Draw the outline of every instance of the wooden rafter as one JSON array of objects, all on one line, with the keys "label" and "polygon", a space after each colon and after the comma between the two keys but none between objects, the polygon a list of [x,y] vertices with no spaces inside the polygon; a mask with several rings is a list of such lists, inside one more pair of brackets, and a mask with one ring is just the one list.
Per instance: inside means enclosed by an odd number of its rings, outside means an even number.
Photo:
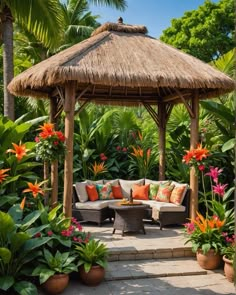
[{"label": "wooden rafter", "polygon": [[143,102],[143,104],[145,108],[148,112],[156,124],[158,126],[159,126],[159,122],[158,113],[153,109],[151,105],[145,102]]},{"label": "wooden rafter", "polygon": [[195,116],[194,112],[193,112],[192,108],[185,99],[184,97],[178,89],[175,89],[176,92],[185,106],[188,111],[191,118],[194,118]]}]

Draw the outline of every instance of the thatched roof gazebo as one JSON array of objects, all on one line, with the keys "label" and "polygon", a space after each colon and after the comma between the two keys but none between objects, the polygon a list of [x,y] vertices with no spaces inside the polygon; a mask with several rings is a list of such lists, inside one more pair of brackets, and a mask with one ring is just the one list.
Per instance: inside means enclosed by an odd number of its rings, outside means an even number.
[{"label": "thatched roof gazebo", "polygon": [[[195,148],[198,140],[199,99],[211,98],[232,91],[235,86],[234,81],[224,74],[205,63],[162,42],[147,35],[147,27],[124,25],[121,21],[117,23],[106,23],[97,29],[90,38],[67,49],[28,69],[13,79],[8,88],[11,93],[20,96],[29,96],[41,98],[49,98],[51,102],[51,121],[61,102],[65,113],[65,133],[68,152],[65,159],[64,180],[64,210],[67,216],[71,215],[73,171],[73,143],[75,103],[79,101],[81,110],[89,101],[99,104],[135,106],[136,105],[143,105],[155,121],[159,129],[159,179],[165,179],[165,138],[166,124],[174,104],[183,103],[188,110],[191,120],[191,131],[190,148]],[[191,203],[191,217],[195,216],[198,203],[198,182],[193,169],[190,173]]]}]

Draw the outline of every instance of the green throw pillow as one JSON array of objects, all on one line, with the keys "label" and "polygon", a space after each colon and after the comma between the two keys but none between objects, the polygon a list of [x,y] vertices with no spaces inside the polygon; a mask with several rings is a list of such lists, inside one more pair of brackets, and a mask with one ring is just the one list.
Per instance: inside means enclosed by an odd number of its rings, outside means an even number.
[{"label": "green throw pillow", "polygon": [[151,200],[155,200],[155,198],[156,198],[159,187],[159,184],[150,184],[149,193],[149,199]]}]

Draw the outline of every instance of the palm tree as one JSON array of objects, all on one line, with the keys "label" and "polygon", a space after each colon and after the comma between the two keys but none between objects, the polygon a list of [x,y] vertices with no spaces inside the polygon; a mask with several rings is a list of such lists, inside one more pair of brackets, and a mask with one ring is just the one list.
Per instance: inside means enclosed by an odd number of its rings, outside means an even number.
[{"label": "palm tree", "polygon": [[61,5],[63,13],[63,32],[62,36],[61,45],[57,51],[60,51],[73,45],[89,37],[95,28],[99,26],[96,20],[98,16],[93,16],[89,10],[89,6],[87,0],[67,0],[67,3],[62,3]]},{"label": "palm tree", "polygon": [[[3,66],[4,70],[3,74],[4,86],[4,115],[9,117],[10,119],[14,120],[14,97],[7,91],[7,86],[14,76],[13,55],[13,21],[14,19],[28,31],[33,33],[37,39],[41,41],[46,47],[56,47],[57,43],[60,39],[61,25],[63,22],[63,15],[62,4],[57,0],[10,0],[0,0],[0,28],[2,33],[3,53]],[[89,2],[95,4],[112,6],[123,11],[126,6],[126,0],[89,0]],[[77,7],[79,7],[79,2],[85,2],[87,1],[72,0],[68,1],[69,8],[74,6],[76,12]],[[70,38],[74,31],[73,27],[68,27],[68,34]],[[75,13],[74,15],[72,8],[72,19],[70,20],[77,21]],[[91,20],[91,15],[87,14],[85,19]]]},{"label": "palm tree", "polygon": [[3,48],[3,55],[4,99],[4,115],[9,117],[10,119],[14,120],[14,97],[7,91],[7,86],[14,76],[13,57],[13,20],[15,20],[29,31],[33,32],[36,37],[48,46],[55,45],[58,39],[58,35],[60,31],[60,22],[62,13],[58,4],[58,0],[20,0],[22,1],[14,0],[0,0],[0,16]]}]

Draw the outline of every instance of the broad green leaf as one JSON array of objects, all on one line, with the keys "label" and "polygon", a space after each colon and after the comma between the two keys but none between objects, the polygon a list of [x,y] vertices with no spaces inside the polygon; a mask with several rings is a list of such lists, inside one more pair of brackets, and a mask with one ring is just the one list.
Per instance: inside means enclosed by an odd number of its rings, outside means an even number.
[{"label": "broad green leaf", "polygon": [[38,238],[34,238],[27,241],[26,242],[24,246],[23,251],[30,251],[35,249],[45,244],[51,240],[51,237],[40,237]]},{"label": "broad green leaf", "polygon": [[8,264],[12,256],[12,254],[10,250],[6,248],[2,247],[0,249],[0,257],[2,260],[4,264]]},{"label": "broad green leaf", "polygon": [[59,203],[56,207],[51,210],[48,214],[48,221],[51,221],[57,217],[57,211],[63,206],[60,204]]},{"label": "broad green leaf", "polygon": [[8,212],[15,222],[17,223],[21,220],[23,215],[23,211],[20,207],[20,204],[15,204],[17,205],[12,206],[9,210]]},{"label": "broad green leaf", "polygon": [[21,232],[17,232],[19,233],[15,233],[11,235],[10,240],[11,243],[10,247],[12,251],[13,252],[14,252],[18,251],[21,247],[22,246],[24,245],[26,241],[30,239],[30,237],[27,233]]},{"label": "broad green leaf", "polygon": [[14,221],[11,216],[7,213],[0,211],[0,236],[2,236],[4,240],[9,232],[12,232],[14,229]]},{"label": "broad green leaf", "polygon": [[29,282],[25,281],[21,281],[14,284],[14,290],[19,293],[17,294],[24,295],[38,295],[38,291],[35,285]]},{"label": "broad green leaf", "polygon": [[39,218],[41,214],[41,212],[37,210],[38,211],[35,211],[29,214],[24,218],[22,222],[21,228],[24,232],[26,230]]},{"label": "broad green leaf", "polygon": [[11,287],[13,286],[15,281],[13,276],[6,276],[2,275],[4,276],[0,276],[0,289],[6,291]]},{"label": "broad green leaf", "polygon": [[233,138],[229,140],[225,143],[224,144],[222,147],[222,152],[224,152],[234,148],[235,147],[235,143],[236,143],[234,138]]}]

